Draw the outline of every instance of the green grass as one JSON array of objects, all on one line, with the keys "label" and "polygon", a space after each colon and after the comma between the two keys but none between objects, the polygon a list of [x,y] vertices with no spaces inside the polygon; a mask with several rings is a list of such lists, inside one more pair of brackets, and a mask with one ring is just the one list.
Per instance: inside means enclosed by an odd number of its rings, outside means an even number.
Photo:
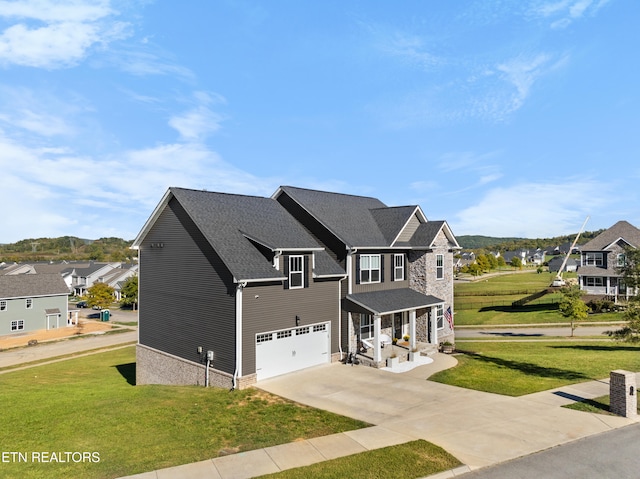
[{"label": "green grass", "polygon": [[[471,283],[456,282],[454,286],[456,312],[455,317],[456,325],[493,326],[507,324],[536,324],[564,323],[568,320],[559,312],[557,303],[561,300],[561,292],[550,293],[523,306],[515,308],[511,306],[512,303],[535,292],[548,288],[555,274],[530,272],[524,273],[502,275]],[[622,313],[603,313],[601,314],[592,314],[583,322],[603,322],[622,321]],[[565,275],[566,278],[577,276],[573,273]]]},{"label": "green grass", "polygon": [[[595,413],[613,416],[618,416],[609,410],[610,404],[610,399],[609,395],[603,396],[591,399],[584,399],[581,401],[573,403],[563,406],[563,407],[584,412]],[[640,415],[640,408],[638,408],[638,412]]]},{"label": "green grass", "polygon": [[555,342],[461,342],[458,348],[467,352],[456,356],[459,362],[457,367],[431,375],[430,380],[471,389],[512,396],[517,396],[555,388],[574,383],[600,379],[608,377],[611,370],[622,369],[633,371],[640,371],[640,345],[623,344],[610,341],[586,341],[575,340]]},{"label": "green grass", "polygon": [[0,477],[41,478],[113,478],[211,458],[223,453],[249,450],[365,427],[362,422],[296,404],[254,389],[233,392],[213,388],[148,385],[135,387],[135,349],[130,347],[0,375],[0,394],[3,406],[0,442],[3,451],[26,452],[30,459],[32,452],[97,452],[100,462],[70,463],[0,462]]},{"label": "green grass", "polygon": [[419,440],[403,444],[379,449],[349,456],[304,467],[292,469],[281,472],[259,477],[279,479],[322,479],[345,478],[369,478],[402,479],[418,477],[423,477],[451,469],[461,465],[458,460],[439,447],[423,440]]}]

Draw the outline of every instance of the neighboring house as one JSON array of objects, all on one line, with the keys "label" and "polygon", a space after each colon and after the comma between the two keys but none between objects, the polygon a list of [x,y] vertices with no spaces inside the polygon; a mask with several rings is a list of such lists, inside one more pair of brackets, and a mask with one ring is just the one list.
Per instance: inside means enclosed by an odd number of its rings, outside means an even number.
[{"label": "neighboring house", "polygon": [[71,269],[71,287],[75,296],[82,296],[86,294],[88,289],[96,283],[100,282],[104,282],[105,279],[114,269],[119,268],[121,263],[117,262],[113,263],[97,263],[91,262],[87,265],[75,266]]},{"label": "neighboring house", "polygon": [[515,251],[506,251],[502,253],[502,255],[506,264],[510,264],[514,257],[518,257],[521,261],[523,266],[527,265],[528,263],[529,254],[528,250],[519,250]]},{"label": "neighboring house", "polygon": [[268,198],[170,188],[132,245],[139,250],[140,272],[139,342],[137,348],[137,383],[202,384],[242,388],[266,378],[344,358],[348,352],[358,353],[364,340],[374,340],[370,355],[376,366],[381,365],[380,342],[382,334],[411,334],[411,341],[427,341],[437,344],[439,338],[454,338],[447,316],[453,318],[453,250],[460,248],[445,222],[428,222],[418,206],[389,208],[376,199],[284,187]]},{"label": "neighboring house", "polygon": [[122,298],[121,288],[125,283],[127,279],[137,274],[138,270],[138,264],[121,264],[119,268],[114,269],[105,275],[101,281],[110,286],[114,289],[114,297],[116,301],[120,301]]},{"label": "neighboring house", "polygon": [[[548,263],[548,267],[550,272],[559,272],[560,269],[565,259],[565,255],[558,255],[551,259]],[[575,272],[578,266],[578,262],[572,258],[568,258],[565,266],[563,272]]]},{"label": "neighboring house", "polygon": [[70,326],[76,321],[68,313],[68,300],[69,290],[60,274],[19,274],[0,276],[0,335],[26,332]]},{"label": "neighboring house", "polygon": [[577,271],[580,288],[590,294],[611,296],[615,299],[621,296],[626,297],[634,295],[635,291],[630,291],[625,285],[617,268],[625,264],[625,249],[629,247],[636,248],[640,246],[640,230],[626,221],[620,221],[587,243],[581,246],[581,261]]},{"label": "neighboring house", "polygon": [[545,258],[546,252],[539,248],[532,252],[528,252],[528,263],[536,265],[541,265],[545,262]]},{"label": "neighboring house", "polygon": [[0,270],[0,275],[9,275],[30,274],[34,274],[36,273],[35,269],[32,265],[28,264],[20,263],[16,263],[9,265],[4,265]]}]

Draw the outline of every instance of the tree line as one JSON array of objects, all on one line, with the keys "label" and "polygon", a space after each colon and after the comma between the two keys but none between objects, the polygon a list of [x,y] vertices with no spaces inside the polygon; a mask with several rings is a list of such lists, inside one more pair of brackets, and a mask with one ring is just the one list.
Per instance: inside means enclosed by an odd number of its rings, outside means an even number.
[{"label": "tree line", "polygon": [[129,249],[133,242],[114,237],[107,237],[94,240],[83,239],[71,236],[66,236],[55,238],[25,239],[12,244],[0,244],[0,262],[14,262],[18,263],[46,261],[81,261],[85,260],[131,262],[135,256],[135,252]]}]

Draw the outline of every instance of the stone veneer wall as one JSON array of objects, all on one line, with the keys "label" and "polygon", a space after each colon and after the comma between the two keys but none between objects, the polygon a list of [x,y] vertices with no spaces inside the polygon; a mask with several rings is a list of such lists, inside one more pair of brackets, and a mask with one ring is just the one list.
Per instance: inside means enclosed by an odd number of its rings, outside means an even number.
[{"label": "stone veneer wall", "polygon": [[[192,362],[143,345],[138,344],[136,350],[136,384],[192,385],[205,386],[205,365]],[[233,376],[225,372],[209,367],[209,386],[229,389],[233,388]],[[241,378],[237,378],[236,389],[244,389],[256,383],[256,375],[252,374]]]},{"label": "stone veneer wall", "polygon": [[[451,250],[451,245],[442,230],[434,242],[433,247],[430,251],[410,251],[409,256],[409,274],[410,288],[428,295],[432,295],[445,301],[444,309],[451,307],[453,312],[453,254]],[[454,332],[445,319],[443,322],[444,328],[438,331],[438,342],[449,341],[454,343]],[[444,259],[444,277],[440,280],[436,279],[436,254],[442,254]],[[427,321],[426,311],[422,313],[418,310],[419,319],[416,324],[426,327]],[[426,340],[428,332],[417,331],[417,340]],[[432,314],[435,321],[435,309]]]}]

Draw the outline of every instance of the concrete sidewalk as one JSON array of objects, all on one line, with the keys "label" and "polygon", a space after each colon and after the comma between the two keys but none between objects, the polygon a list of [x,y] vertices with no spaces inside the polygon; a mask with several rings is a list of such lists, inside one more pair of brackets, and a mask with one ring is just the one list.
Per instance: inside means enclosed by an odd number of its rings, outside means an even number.
[{"label": "concrete sidewalk", "polygon": [[[266,474],[275,473],[292,468],[306,466],[316,463],[370,450],[400,444],[414,440],[414,438],[379,426],[372,427],[296,442],[225,456],[203,461],[130,476],[120,479],[246,479]],[[468,470],[465,466],[456,470],[457,475]],[[441,477],[453,477],[454,471],[450,475]]]},{"label": "concrete sidewalk", "polygon": [[608,380],[581,383],[516,398],[481,392],[425,381],[435,372],[451,367],[457,363],[453,356],[436,354],[434,362],[401,374],[360,366],[346,366],[340,363],[312,368],[261,382],[259,388],[298,402],[372,423],[373,427],[256,450],[131,476],[125,479],[210,479],[244,479],[357,453],[420,439],[439,445],[459,459],[465,466],[433,476],[433,478],[451,478],[472,470],[502,462],[634,423],[635,419],[580,412],[560,407],[582,398],[588,399],[608,394]]}]

